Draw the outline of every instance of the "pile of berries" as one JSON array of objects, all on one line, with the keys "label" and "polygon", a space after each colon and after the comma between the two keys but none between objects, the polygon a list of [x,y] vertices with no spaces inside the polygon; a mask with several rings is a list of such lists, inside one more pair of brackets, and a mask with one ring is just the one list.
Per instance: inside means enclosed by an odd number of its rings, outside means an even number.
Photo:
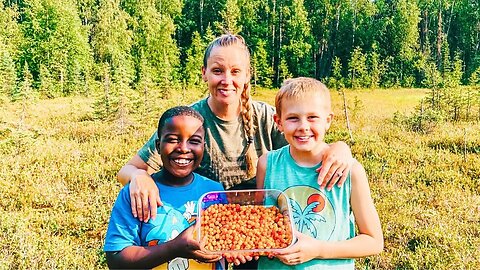
[{"label": "pile of berries", "polygon": [[202,213],[201,220],[201,230],[202,240],[205,241],[204,248],[210,251],[242,250],[263,249],[275,249],[284,248],[291,244],[293,237],[289,217],[281,213],[276,206],[268,207],[257,205],[221,204],[215,204],[210,206]]}]

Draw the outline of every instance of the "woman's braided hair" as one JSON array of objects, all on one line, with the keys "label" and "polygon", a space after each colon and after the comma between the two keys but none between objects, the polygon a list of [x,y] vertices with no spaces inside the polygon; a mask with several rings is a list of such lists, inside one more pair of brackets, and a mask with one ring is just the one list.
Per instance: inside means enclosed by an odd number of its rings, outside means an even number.
[{"label": "woman's braided hair", "polygon": [[[251,88],[250,79],[248,79],[244,86],[241,96],[241,114],[247,142],[246,158],[247,174],[247,178],[249,179],[254,177],[256,173],[256,165],[258,158],[253,141],[255,132],[254,121],[254,116],[251,98]],[[243,37],[239,35],[231,34],[223,34],[212,41],[207,48],[204,55],[203,62],[205,68],[212,49],[217,46],[227,47],[230,46],[237,46],[244,49],[248,62],[248,73],[250,77],[250,52]]]}]

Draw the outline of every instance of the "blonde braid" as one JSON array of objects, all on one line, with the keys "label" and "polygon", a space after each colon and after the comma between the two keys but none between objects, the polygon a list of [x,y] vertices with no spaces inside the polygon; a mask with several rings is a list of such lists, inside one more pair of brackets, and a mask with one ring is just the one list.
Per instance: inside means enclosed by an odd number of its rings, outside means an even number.
[{"label": "blonde braid", "polygon": [[[254,122],[254,117],[250,93],[251,89],[251,85],[249,81],[244,86],[241,96],[241,112],[247,143],[247,148],[245,154],[247,173],[247,180],[256,176],[256,167],[258,158],[254,144],[254,135],[255,131]],[[239,46],[245,50],[246,56],[248,59],[248,65],[249,77],[250,75],[250,51],[243,37],[235,34],[227,33],[218,37],[211,42],[206,49],[203,60],[204,67],[206,67],[208,59],[212,50],[216,46],[221,46],[225,47],[234,45]]]},{"label": "blonde braid", "polygon": [[247,178],[249,179],[255,177],[256,173],[256,165],[258,158],[255,148],[254,143],[254,135],[255,131],[254,122],[254,116],[252,106],[250,93],[251,87],[249,82],[245,84],[241,97],[241,101],[242,105],[241,112],[245,133],[247,140],[246,162],[247,170]]}]

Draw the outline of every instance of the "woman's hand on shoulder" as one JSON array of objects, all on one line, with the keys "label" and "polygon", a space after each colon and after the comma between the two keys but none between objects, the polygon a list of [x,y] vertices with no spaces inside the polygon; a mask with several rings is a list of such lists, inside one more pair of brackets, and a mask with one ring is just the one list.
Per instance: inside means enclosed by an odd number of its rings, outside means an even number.
[{"label": "woman's hand on shoulder", "polygon": [[351,170],[355,159],[352,156],[351,150],[347,144],[340,141],[335,143],[330,144],[323,155],[322,166],[317,170],[319,173],[318,177],[318,181],[320,188],[327,188],[327,190],[331,190],[334,185],[342,186]]},{"label": "woman's hand on shoulder", "polygon": [[136,169],[132,174],[130,182],[130,190],[131,208],[133,216],[137,218],[141,221],[147,222],[150,218],[155,219],[157,212],[157,207],[162,205],[159,194],[159,190],[151,176],[143,169]]}]

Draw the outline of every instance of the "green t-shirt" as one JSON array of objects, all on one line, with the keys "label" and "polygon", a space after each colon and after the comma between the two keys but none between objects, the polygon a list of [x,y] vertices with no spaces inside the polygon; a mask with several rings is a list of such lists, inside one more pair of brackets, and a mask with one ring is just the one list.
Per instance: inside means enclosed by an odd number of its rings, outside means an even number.
[{"label": "green t-shirt", "polygon": [[[245,158],[247,142],[241,116],[240,115],[237,120],[225,121],[214,115],[207,103],[207,98],[190,105],[203,116],[205,120],[204,125],[206,133],[205,138],[206,143],[203,160],[196,172],[204,176],[219,182],[227,189],[244,189],[255,188],[255,183],[254,179],[246,179],[246,165]],[[254,113],[254,126],[255,128],[254,143],[258,157],[270,150],[277,149],[287,144],[283,136],[278,130],[273,120],[274,108],[263,102],[253,101],[252,106]],[[158,166],[158,156],[152,158],[152,155],[157,155],[155,148],[155,141],[157,137],[156,131],[143,147],[138,151],[138,155],[148,164],[152,164],[152,160],[155,160]]]}]

